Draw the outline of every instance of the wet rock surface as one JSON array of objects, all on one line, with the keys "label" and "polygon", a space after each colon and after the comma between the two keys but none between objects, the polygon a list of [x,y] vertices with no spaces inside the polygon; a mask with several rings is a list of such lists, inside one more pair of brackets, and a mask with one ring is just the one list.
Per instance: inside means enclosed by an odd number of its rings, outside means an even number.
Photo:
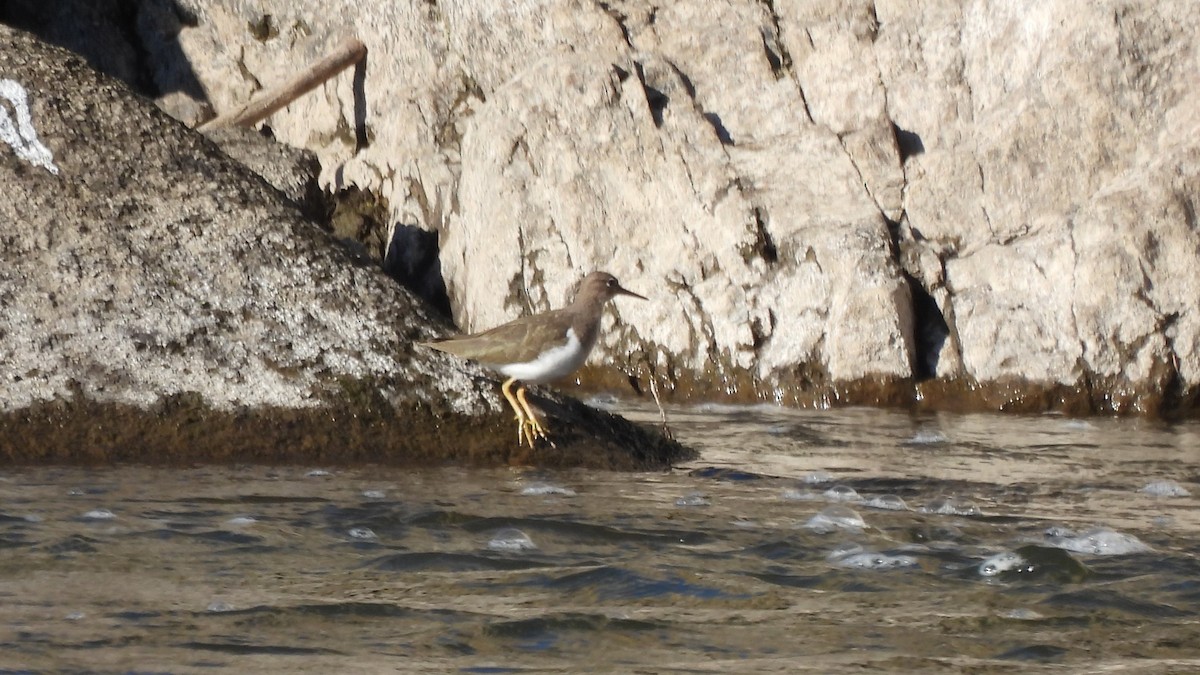
[{"label": "wet rock surface", "polygon": [[0,25],[0,67],[12,130],[0,155],[0,218],[6,223],[0,264],[0,303],[5,317],[0,337],[0,456],[12,461],[306,461],[536,463],[624,468],[665,466],[685,451],[651,431],[547,392],[540,405],[550,412],[558,448],[519,450],[494,379],[466,364],[422,350],[413,343],[445,334],[445,325],[426,305],[372,266],[360,262],[257,175],[114,80],[93,72],[81,59]]}]

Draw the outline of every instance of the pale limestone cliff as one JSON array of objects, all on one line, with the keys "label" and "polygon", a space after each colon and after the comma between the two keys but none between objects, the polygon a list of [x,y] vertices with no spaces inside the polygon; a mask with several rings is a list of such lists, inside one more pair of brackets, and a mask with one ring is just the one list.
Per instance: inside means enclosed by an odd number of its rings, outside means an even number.
[{"label": "pale limestone cliff", "polygon": [[147,0],[140,7],[139,31],[163,92],[177,91],[182,59],[216,110],[233,108],[351,34],[370,49],[362,80],[343,75],[267,120],[278,139],[319,153],[326,187],[359,186],[386,198],[394,224],[435,230],[441,234],[441,266],[459,324],[470,330],[561,303],[569,285],[589,269],[605,268],[655,301],[624,305],[610,313],[600,358],[645,377],[649,371],[698,395],[731,394],[793,400],[888,400],[980,396],[987,407],[1154,410],[1190,401],[1200,377],[1200,237],[1197,233],[1199,19],[1186,0],[1131,4],[1114,0],[998,2],[962,0],[785,3],[762,0],[419,2],[219,0],[214,2]]}]

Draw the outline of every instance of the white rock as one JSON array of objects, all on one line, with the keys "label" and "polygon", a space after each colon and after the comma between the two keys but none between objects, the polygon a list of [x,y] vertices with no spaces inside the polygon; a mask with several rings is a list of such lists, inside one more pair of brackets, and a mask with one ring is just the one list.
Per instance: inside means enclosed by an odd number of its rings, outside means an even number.
[{"label": "white rock", "polygon": [[[368,44],[370,66],[359,94],[350,76],[339,76],[268,120],[278,139],[319,153],[329,187],[358,185],[387,199],[393,221],[441,231],[441,263],[458,319],[465,329],[485,328],[523,313],[561,305],[571,283],[592,268],[604,267],[653,301],[613,305],[595,360],[647,359],[661,371],[804,386],[798,371],[838,380],[911,376],[914,362],[929,363],[939,376],[1001,386],[1012,378],[1110,393],[1114,407],[1153,407],[1176,367],[1189,389],[1200,379],[1200,250],[1193,222],[1200,185],[1200,90],[1194,86],[1200,18],[1186,0],[1153,3],[928,1],[764,3],[741,0],[628,1],[618,4],[467,1],[443,4],[318,0],[272,5],[267,39],[245,29],[263,20],[261,3],[251,0],[191,1],[197,25],[178,27],[177,43],[146,47],[151,55],[181,47],[218,111],[245,102],[261,83],[277,83],[351,32]],[[943,341],[917,344],[911,291],[901,266],[933,296],[949,329]],[[364,107],[372,143],[357,149],[344,131],[356,124],[356,104]],[[165,58],[159,88],[171,90]]]}]

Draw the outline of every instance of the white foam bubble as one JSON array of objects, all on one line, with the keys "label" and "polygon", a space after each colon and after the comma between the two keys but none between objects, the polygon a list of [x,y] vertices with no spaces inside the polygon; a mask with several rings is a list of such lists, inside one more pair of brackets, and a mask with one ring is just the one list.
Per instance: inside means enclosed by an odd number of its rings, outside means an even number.
[{"label": "white foam bubble", "polygon": [[225,521],[225,525],[236,527],[244,527],[256,524],[258,522],[257,519],[251,516],[236,516]]},{"label": "white foam bubble", "polygon": [[862,552],[866,550],[862,545],[855,543],[843,543],[834,547],[827,555],[827,559],[832,559]]},{"label": "white foam bubble", "polygon": [[208,612],[217,613],[234,611],[234,607],[228,603],[220,600],[215,600],[210,602],[206,609]]},{"label": "white foam bubble", "polygon": [[309,471],[304,475],[307,477],[325,477],[333,475],[330,471],[322,469],[314,469]]},{"label": "white foam bubble", "polygon": [[1049,538],[1056,537],[1074,537],[1078,535],[1074,530],[1063,526],[1057,525],[1046,528],[1045,536]]},{"label": "white foam bubble", "polygon": [[386,498],[386,493],[382,490],[365,490],[361,493],[364,498],[371,499],[382,499]]},{"label": "white foam bubble", "polygon": [[811,490],[794,488],[785,488],[781,493],[781,498],[786,500],[805,501],[810,501],[822,499],[822,495]]},{"label": "white foam bubble", "polygon": [[986,577],[991,577],[1026,566],[1028,563],[1025,558],[1016,552],[1008,551],[1004,551],[988,558],[981,562],[978,568],[979,574]]},{"label": "white foam bubble", "polygon": [[816,471],[805,475],[802,479],[805,484],[818,484],[831,482],[835,479],[830,473],[823,471]]},{"label": "white foam bubble", "polygon": [[944,444],[948,440],[944,433],[938,430],[932,430],[925,429],[920,430],[904,443],[914,445],[927,445]]},{"label": "white foam bubble", "polygon": [[362,540],[377,540],[377,535],[370,528],[364,527],[353,527],[348,530],[348,535],[352,538]]},{"label": "white foam bubble", "polygon": [[833,501],[856,502],[863,500],[858,492],[853,488],[845,485],[836,485],[824,491],[823,496],[827,499]]},{"label": "white foam bubble", "polygon": [[1172,480],[1162,480],[1151,482],[1142,487],[1140,492],[1158,497],[1167,497],[1171,498],[1180,497],[1186,497],[1190,496],[1190,492],[1176,481]]},{"label": "white foam bubble", "polygon": [[1030,621],[1043,619],[1044,615],[1028,608],[1015,608],[1000,614],[1001,617],[1015,620]]},{"label": "white foam bubble", "polygon": [[1049,535],[1047,541],[1048,545],[1068,551],[1087,554],[1108,556],[1147,552],[1153,549],[1132,535],[1115,531],[1109,528],[1100,527],[1089,530],[1081,534],[1073,536],[1059,536]]},{"label": "white foam bubble", "polygon": [[969,500],[952,497],[936,498],[920,508],[920,512],[943,515],[978,516],[982,513],[976,504]]},{"label": "white foam bubble", "polygon": [[678,498],[675,501],[675,505],[681,507],[698,507],[712,504],[707,495],[701,492],[695,491]]},{"label": "white foam bubble", "polygon": [[585,405],[607,411],[611,411],[621,404],[619,398],[610,394],[600,394],[584,399]]},{"label": "white foam bubble", "polygon": [[85,612],[79,611],[75,611],[67,614],[64,618],[69,621],[78,621],[83,620],[86,616]]},{"label": "white foam bubble", "polygon": [[859,514],[851,508],[840,505],[835,505],[826,508],[814,515],[804,524],[805,528],[821,534],[825,534],[837,531],[859,531],[866,527],[865,522]]},{"label": "white foam bubble", "polygon": [[909,511],[907,503],[900,497],[892,494],[886,494],[884,495],[876,496],[865,499],[863,503],[867,507],[884,510],[901,511]]},{"label": "white foam bubble", "polygon": [[547,483],[537,482],[528,485],[522,489],[520,494],[530,496],[558,495],[565,496],[576,496],[576,491],[568,487]]},{"label": "white foam bubble", "polygon": [[850,569],[883,570],[910,568],[918,567],[918,560],[912,556],[900,554],[889,554],[867,549],[857,545],[838,547],[827,556],[827,560],[836,566]]},{"label": "white foam bubble", "polygon": [[537,547],[530,537],[520,530],[515,528],[506,528],[496,532],[488,543],[488,549],[496,551],[523,551],[536,549]]},{"label": "white foam bubble", "polygon": [[85,512],[82,516],[82,518],[90,520],[111,520],[117,518],[116,514],[107,509],[95,509]]}]

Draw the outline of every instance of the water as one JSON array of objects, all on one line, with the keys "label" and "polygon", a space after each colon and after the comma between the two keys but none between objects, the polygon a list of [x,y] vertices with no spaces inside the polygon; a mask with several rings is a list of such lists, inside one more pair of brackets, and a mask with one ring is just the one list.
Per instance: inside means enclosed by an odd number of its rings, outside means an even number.
[{"label": "water", "polygon": [[[669,473],[637,474],[495,470],[308,467],[58,468],[11,469],[0,475],[0,669],[39,672],[580,672],[849,672],[1097,672],[1182,673],[1200,670],[1200,594],[1199,425],[1053,417],[925,416],[866,410],[810,412],[712,406],[670,412],[674,433],[703,453],[700,460]],[[623,413],[654,424],[658,411],[625,407]]]}]

